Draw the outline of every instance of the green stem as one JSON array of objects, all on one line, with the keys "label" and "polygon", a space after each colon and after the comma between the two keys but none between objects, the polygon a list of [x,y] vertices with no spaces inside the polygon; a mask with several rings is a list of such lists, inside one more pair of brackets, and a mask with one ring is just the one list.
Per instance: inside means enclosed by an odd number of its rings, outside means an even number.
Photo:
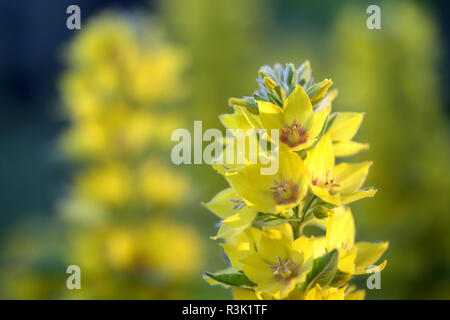
[{"label": "green stem", "polygon": [[305,216],[306,216],[309,209],[312,204],[317,197],[315,196],[317,195],[312,195],[308,202],[305,206],[303,210],[301,219],[299,223],[300,234],[302,233],[303,225],[302,225],[304,221]]}]

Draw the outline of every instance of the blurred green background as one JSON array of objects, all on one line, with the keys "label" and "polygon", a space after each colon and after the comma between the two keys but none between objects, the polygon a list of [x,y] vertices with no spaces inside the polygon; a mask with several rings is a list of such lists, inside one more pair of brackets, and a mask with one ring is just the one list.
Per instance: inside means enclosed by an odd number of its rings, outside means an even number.
[{"label": "blurred green background", "polygon": [[[208,237],[215,233],[217,220],[200,205],[224,187],[226,182],[207,165],[173,167],[170,162],[170,130],[177,127],[191,128],[194,120],[203,120],[203,128],[220,128],[217,115],[232,111],[227,105],[227,98],[250,95],[256,87],[257,69],[264,64],[311,61],[316,79],[331,78],[340,92],[333,105],[334,110],[366,112],[358,139],[372,146],[353,160],[370,159],[374,161],[368,183],[379,190],[376,197],[352,206],[357,226],[357,239],[370,241],[387,240],[391,243],[386,256],[388,264],[382,275],[382,290],[367,290],[367,299],[450,299],[450,202],[449,93],[449,25],[445,15],[449,3],[417,1],[304,1],[212,0],[96,1],[43,1],[38,4],[1,3],[0,95],[2,103],[0,114],[1,185],[0,220],[0,298],[39,299],[55,298],[222,299],[231,297],[231,293],[219,287],[211,287],[202,280],[201,271],[222,269],[226,262],[219,245]],[[66,9],[69,4],[79,4],[82,14],[82,29],[71,31],[65,27]],[[82,290],[66,289],[66,267],[72,264],[80,265],[82,273]],[[366,9],[372,3],[381,7],[381,30],[368,30]],[[361,288],[365,287],[365,277],[355,281]]]}]

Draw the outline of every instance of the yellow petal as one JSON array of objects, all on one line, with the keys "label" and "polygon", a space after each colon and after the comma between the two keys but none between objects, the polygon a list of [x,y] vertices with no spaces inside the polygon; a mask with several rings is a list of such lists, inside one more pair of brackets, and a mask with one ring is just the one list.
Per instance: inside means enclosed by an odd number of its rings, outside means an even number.
[{"label": "yellow petal", "polygon": [[367,144],[351,141],[342,141],[344,142],[339,142],[333,143],[333,147],[334,153],[336,157],[342,157],[351,156],[363,150],[365,150],[369,148],[369,144]]},{"label": "yellow petal", "polygon": [[383,262],[378,265],[375,265],[372,267],[364,269],[356,269],[354,275],[358,275],[370,273],[379,272],[383,271],[387,264],[387,260],[384,260]]},{"label": "yellow petal", "polygon": [[284,115],[284,119],[287,124],[290,125],[294,122],[294,120],[301,124],[305,124],[310,117],[312,113],[312,105],[310,99],[308,95],[305,91],[302,86],[298,85],[285,101],[283,107]]},{"label": "yellow petal", "polygon": [[249,165],[242,170],[231,175],[226,176],[226,178],[229,183],[243,199],[247,205],[254,208],[255,210],[266,213],[276,213],[274,194],[270,187],[274,185],[273,176],[267,175],[261,175],[261,166],[257,165]]},{"label": "yellow petal", "polygon": [[272,239],[278,239],[287,238],[291,243],[293,240],[293,231],[292,226],[288,223],[286,223],[275,227],[267,228],[263,228],[264,237]]},{"label": "yellow petal", "polygon": [[247,226],[253,222],[253,220],[257,214],[257,212],[251,208],[245,207],[241,209],[240,208],[239,212],[229,217],[222,221],[223,224],[227,225],[232,228],[240,228],[243,226]]},{"label": "yellow petal", "polygon": [[243,268],[241,261],[245,258],[250,254],[254,253],[249,242],[243,242],[245,243],[240,243],[232,245],[226,244],[221,244],[232,266],[237,270],[242,270]]},{"label": "yellow petal", "polygon": [[368,174],[369,169],[373,162],[366,161],[368,162],[354,163],[341,163],[335,166],[333,174],[337,181],[341,186],[336,188],[336,191],[342,193],[350,193],[355,191],[359,189],[363,184]]},{"label": "yellow petal", "polygon": [[243,271],[248,278],[253,282],[257,284],[272,280],[273,278],[273,272],[271,268],[269,268],[269,263],[264,260],[260,253],[255,253],[249,255],[242,260]]},{"label": "yellow petal", "polygon": [[314,112],[305,125],[305,127],[308,133],[308,139],[312,139],[316,138],[319,133],[320,133],[322,129],[326,119],[329,113],[330,109],[329,107],[328,107],[323,110],[321,110]]},{"label": "yellow petal", "polygon": [[236,113],[242,114],[246,119],[254,128],[261,129],[263,128],[263,126],[261,122],[260,116],[255,114],[251,112],[247,109],[243,107],[236,107]]},{"label": "yellow petal", "polygon": [[341,205],[341,201],[340,194],[333,194],[332,196],[328,190],[318,186],[310,185],[310,187],[313,193],[321,199],[326,202],[332,204],[336,206],[340,206]]},{"label": "yellow petal", "polygon": [[298,274],[295,279],[296,283],[300,283],[306,280],[307,273],[311,270],[313,263],[313,238],[299,237],[301,238],[296,239],[292,245],[291,257],[294,262],[301,265],[298,271]]},{"label": "yellow petal", "polygon": [[342,204],[347,204],[368,197],[372,197],[376,194],[377,190],[372,188],[368,188],[370,189],[365,189],[352,193],[346,194],[342,194],[341,197]]},{"label": "yellow petal", "polygon": [[238,112],[233,113],[235,114],[224,114],[219,116],[219,119],[222,124],[228,129],[234,130],[239,129],[243,129],[241,130],[246,131],[252,129],[253,127],[251,124],[243,114],[238,114]]},{"label": "yellow petal", "polygon": [[336,248],[341,249],[346,249],[351,250],[354,246],[355,230],[355,226],[353,217],[350,208],[339,207],[333,211],[332,215],[329,217],[326,236],[327,240],[327,246],[328,252]]},{"label": "yellow petal", "polygon": [[268,263],[272,265],[278,264],[278,258],[289,259],[290,257],[290,251],[291,241],[285,237],[283,237],[280,239],[272,239],[266,238],[264,233],[262,239],[261,237],[259,252],[262,258]]},{"label": "yellow petal", "polygon": [[216,195],[215,195],[213,199],[208,202],[203,204],[205,207],[222,219],[224,219],[236,213],[238,210],[232,208],[235,204],[229,199],[237,199],[239,198],[236,192],[232,188],[228,188],[221,191]]},{"label": "yellow petal", "polygon": [[322,290],[319,284],[316,284],[316,286],[308,291],[308,292],[305,297],[305,300],[321,300],[322,298]]},{"label": "yellow petal", "polygon": [[313,258],[317,258],[323,255],[327,252],[326,243],[326,237],[323,236],[321,237],[314,238],[313,243]]},{"label": "yellow petal", "polygon": [[312,150],[308,151],[306,162],[308,169],[312,172],[313,178],[317,178],[321,180],[325,179],[328,171],[332,172],[334,165],[334,156],[333,149],[331,141],[329,134],[325,134]]},{"label": "yellow petal", "polygon": [[261,122],[264,128],[267,129],[269,136],[271,129],[281,129],[283,125],[283,115],[282,117],[283,112],[280,107],[269,102],[262,101],[258,101],[258,107],[260,115]]},{"label": "yellow petal", "polygon": [[339,253],[340,257],[339,258],[338,265],[338,269],[343,272],[349,274],[354,274],[355,270],[355,266],[356,250],[351,251],[353,252],[348,253],[343,250],[340,250]]},{"label": "yellow petal", "polygon": [[245,207],[241,209],[240,208],[239,212],[229,217],[222,221],[222,225],[219,230],[216,238],[231,238],[235,236],[241,232],[252,224],[255,217],[256,217],[257,213],[254,209]]},{"label": "yellow petal", "polygon": [[379,243],[359,242],[356,244],[357,254],[355,262],[356,268],[356,272],[361,273],[359,272],[365,273],[367,267],[375,264],[380,258],[387,249],[388,247],[388,242]]},{"label": "yellow petal", "polygon": [[331,137],[332,141],[347,141],[352,139],[358,130],[363,119],[363,113],[343,112],[339,112],[335,114],[335,118],[329,130]]},{"label": "yellow petal", "polygon": [[301,237],[296,239],[292,245],[292,250],[302,253],[303,261],[296,261],[294,262],[302,263],[306,261],[307,260],[312,259],[313,255],[313,240],[314,239],[310,238]]}]

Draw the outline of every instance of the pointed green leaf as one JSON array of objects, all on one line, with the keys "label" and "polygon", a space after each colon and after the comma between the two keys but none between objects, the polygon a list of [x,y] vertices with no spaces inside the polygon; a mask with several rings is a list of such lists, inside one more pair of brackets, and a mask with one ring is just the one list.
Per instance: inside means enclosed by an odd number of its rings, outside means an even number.
[{"label": "pointed green leaf", "polygon": [[333,251],[329,252],[318,258],[313,261],[313,267],[309,274],[307,275],[307,279],[303,286],[306,292],[317,284],[323,287],[327,286],[331,282],[335,275],[337,270],[338,259],[339,255],[337,250],[335,248]]},{"label": "pointed green leaf", "polygon": [[[210,278],[205,280],[207,280],[211,279],[219,283],[220,284],[228,286],[243,287],[248,287],[248,288],[256,286],[253,282],[249,280],[247,276],[242,272],[219,273],[204,272],[204,278]],[[211,281],[207,281],[210,282],[211,284]]]}]

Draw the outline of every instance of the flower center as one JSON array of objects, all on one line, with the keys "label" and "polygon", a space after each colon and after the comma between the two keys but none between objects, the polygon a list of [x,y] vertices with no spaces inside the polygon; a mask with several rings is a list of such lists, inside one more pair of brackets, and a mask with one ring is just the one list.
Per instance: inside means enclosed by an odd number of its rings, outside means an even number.
[{"label": "flower center", "polygon": [[288,279],[296,276],[298,271],[298,266],[290,260],[288,259],[284,259],[280,257],[276,257],[278,258],[278,264],[274,265],[270,265],[269,268],[273,269],[273,275],[278,279]]},{"label": "flower center", "polygon": [[274,191],[274,198],[276,203],[279,204],[287,204],[292,203],[297,201],[298,195],[298,186],[291,181],[284,178],[282,178],[281,182],[279,182],[275,179],[273,179],[275,185],[269,188],[270,190]]},{"label": "flower center", "polygon": [[331,178],[331,173],[328,169],[325,180],[322,180],[318,178],[313,178],[312,180],[312,184],[328,190],[330,194],[333,194],[334,192],[333,188],[342,186],[341,185],[341,184],[336,183],[336,178]]},{"label": "flower center", "polygon": [[301,124],[296,122],[296,120],[294,120],[292,124],[293,125],[284,124],[282,129],[281,130],[280,140],[284,143],[290,147],[295,147],[306,142],[308,140],[308,136],[306,131],[302,126]]}]

